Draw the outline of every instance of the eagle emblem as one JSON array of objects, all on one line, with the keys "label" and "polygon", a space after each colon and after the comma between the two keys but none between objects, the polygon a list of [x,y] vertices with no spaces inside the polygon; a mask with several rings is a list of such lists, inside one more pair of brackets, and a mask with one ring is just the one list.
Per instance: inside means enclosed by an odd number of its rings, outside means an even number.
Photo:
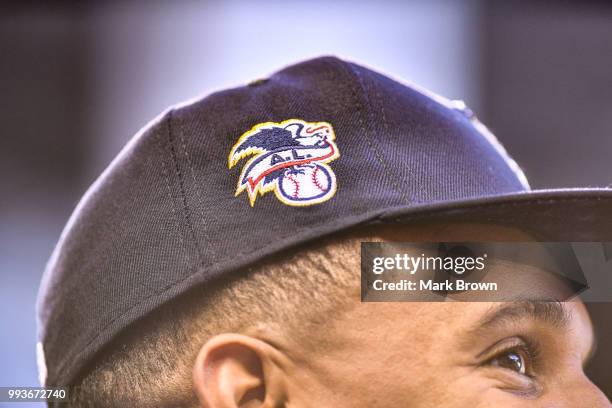
[{"label": "eagle emblem", "polygon": [[243,167],[237,183],[236,196],[246,190],[250,205],[254,206],[257,197],[273,190],[278,199],[285,204],[293,206],[307,206],[324,202],[333,197],[337,188],[336,176],[328,164],[339,157],[339,152],[335,142],[335,135],[332,126],[326,122],[308,122],[298,119],[289,119],[281,122],[267,122],[255,125],[241,136],[231,150],[228,157],[228,165],[230,169],[243,159],[249,157]]}]

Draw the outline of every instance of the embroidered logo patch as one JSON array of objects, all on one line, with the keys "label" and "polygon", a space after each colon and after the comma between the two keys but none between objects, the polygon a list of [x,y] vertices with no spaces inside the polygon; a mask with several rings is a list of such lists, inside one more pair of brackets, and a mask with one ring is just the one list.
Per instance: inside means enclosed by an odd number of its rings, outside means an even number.
[{"label": "embroidered logo patch", "polygon": [[321,203],[333,197],[337,188],[336,177],[332,169],[328,164],[339,157],[339,151],[334,141],[335,135],[332,126],[325,122],[308,122],[298,119],[289,119],[278,123],[270,122],[258,124],[240,136],[228,155],[228,167],[231,168],[244,158],[251,157],[244,165],[238,181],[235,195],[237,196],[246,189],[250,205],[253,206],[258,196],[273,191],[278,199],[285,204],[293,206],[306,206]]}]

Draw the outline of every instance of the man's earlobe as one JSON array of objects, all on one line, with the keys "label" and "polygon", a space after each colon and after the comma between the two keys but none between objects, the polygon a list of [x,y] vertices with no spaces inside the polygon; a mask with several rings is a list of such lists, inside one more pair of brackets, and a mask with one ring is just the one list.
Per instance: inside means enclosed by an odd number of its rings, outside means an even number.
[{"label": "man's earlobe", "polygon": [[285,377],[278,358],[279,351],[264,341],[249,336],[238,334],[221,334],[210,339],[207,343],[203,345],[196,359],[193,372],[193,387],[201,406],[208,408],[261,408],[282,406],[286,396],[284,387]]}]

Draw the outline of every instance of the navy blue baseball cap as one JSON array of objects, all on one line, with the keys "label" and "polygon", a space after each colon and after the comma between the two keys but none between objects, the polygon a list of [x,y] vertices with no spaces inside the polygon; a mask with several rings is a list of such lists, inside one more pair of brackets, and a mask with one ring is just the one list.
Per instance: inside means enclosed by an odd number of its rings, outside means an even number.
[{"label": "navy blue baseball cap", "polygon": [[363,67],[331,57],[323,57],[294,65],[248,85],[211,94],[204,98],[167,110],[134,137],[85,194],[67,224],[46,269],[40,289],[38,308],[40,366],[46,386],[73,386],[102,349],[131,324],[190,289],[232,276],[238,271],[273,254],[358,225],[395,224],[400,228],[417,222],[487,222],[519,227],[546,241],[605,241],[612,236],[612,189],[531,190],[522,171],[493,136],[461,102],[452,102]]}]

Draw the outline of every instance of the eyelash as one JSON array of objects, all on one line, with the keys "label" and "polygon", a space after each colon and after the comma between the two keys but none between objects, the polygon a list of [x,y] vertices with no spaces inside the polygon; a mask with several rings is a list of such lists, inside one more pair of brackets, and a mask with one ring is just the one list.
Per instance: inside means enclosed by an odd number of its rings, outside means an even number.
[{"label": "eyelash", "polygon": [[[491,366],[493,361],[505,355],[514,351],[519,351],[519,354],[526,357],[525,366],[525,373],[517,373],[517,374],[526,376],[534,380],[535,376],[534,367],[537,367],[540,359],[540,349],[539,344],[535,340],[527,338],[517,338],[519,337],[513,339],[515,344],[503,345],[497,349],[493,348],[492,355],[485,361],[484,365],[488,365]],[[514,372],[513,370],[507,369]]]}]

